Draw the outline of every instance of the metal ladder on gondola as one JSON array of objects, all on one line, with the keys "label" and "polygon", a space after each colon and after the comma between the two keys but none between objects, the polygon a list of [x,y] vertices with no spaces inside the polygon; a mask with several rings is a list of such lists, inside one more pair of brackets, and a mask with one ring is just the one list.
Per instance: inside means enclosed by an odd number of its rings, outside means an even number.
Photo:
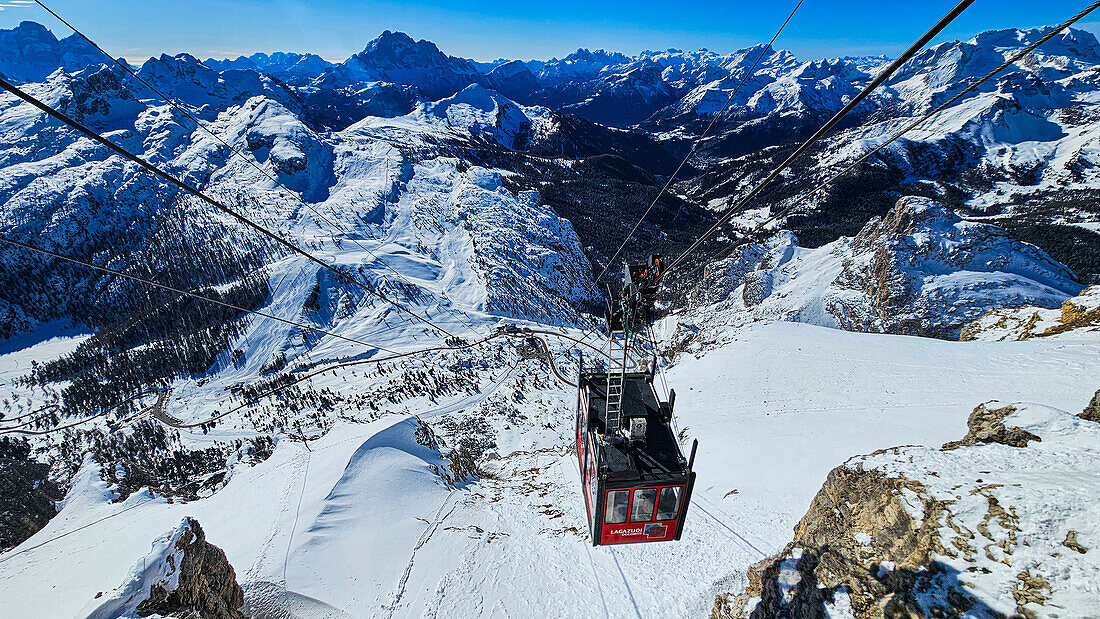
[{"label": "metal ladder on gondola", "polygon": [[[607,373],[606,400],[606,434],[615,435],[619,434],[621,420],[623,393],[628,354],[628,338],[626,332],[613,332],[610,336],[609,364]],[[617,350],[617,345],[621,352]]]}]

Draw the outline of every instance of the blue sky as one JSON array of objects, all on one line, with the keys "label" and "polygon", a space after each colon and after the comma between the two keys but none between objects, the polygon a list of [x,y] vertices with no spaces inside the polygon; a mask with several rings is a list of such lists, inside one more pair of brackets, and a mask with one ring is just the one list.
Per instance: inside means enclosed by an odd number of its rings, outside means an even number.
[{"label": "blue sky", "polygon": [[[414,38],[433,40],[445,53],[477,59],[561,57],[580,47],[609,49],[633,54],[645,49],[709,49],[724,53],[769,39],[797,0],[714,1],[688,2],[637,0],[541,0],[432,0],[416,2],[331,0],[43,0],[113,54],[137,61],[162,52],[188,52],[200,57],[232,57],[257,51],[309,51],[338,62],[361,49],[384,29],[404,31]],[[954,5],[955,0],[806,0],[776,45],[806,58],[858,54],[896,54]],[[1061,22],[1087,5],[1086,0],[1030,2],[1011,0],[978,0],[937,40],[964,39],[985,29],[1036,26]],[[30,0],[0,0],[0,28],[11,28],[24,19],[43,23],[61,37],[70,32]],[[1100,31],[1099,11],[1082,23],[1087,30]]]}]

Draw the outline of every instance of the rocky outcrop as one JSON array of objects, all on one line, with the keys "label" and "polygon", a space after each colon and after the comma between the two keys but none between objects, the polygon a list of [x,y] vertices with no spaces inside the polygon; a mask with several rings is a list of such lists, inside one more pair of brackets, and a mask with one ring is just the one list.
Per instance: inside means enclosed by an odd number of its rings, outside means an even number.
[{"label": "rocky outcrop", "polygon": [[[950,616],[951,610],[968,610],[979,603],[960,590],[951,589],[946,571],[929,562],[939,543],[937,532],[944,506],[941,502],[920,499],[925,490],[921,483],[900,476],[892,478],[879,471],[841,466],[833,470],[795,530],[795,539],[777,556],[751,567],[746,590],[736,597],[718,597],[713,614],[717,617],[827,617],[827,607],[843,604],[851,607],[857,617],[922,616],[922,607],[917,597],[936,591],[942,599],[936,608]],[[925,516],[915,519],[905,503],[916,500]]]},{"label": "rocky outcrop", "polygon": [[963,439],[949,442],[943,445],[942,449],[947,450],[986,443],[996,443],[1021,448],[1026,447],[1030,441],[1042,441],[1038,436],[1020,428],[1006,426],[1002,420],[1017,410],[1012,406],[1006,406],[998,408],[992,408],[983,403],[975,408],[968,419],[968,432]]},{"label": "rocky outcrop", "polygon": [[24,441],[0,437],[0,549],[13,547],[21,543],[47,524],[57,512],[56,504],[63,496],[61,490],[48,477],[50,467],[31,458],[29,445]]},{"label": "rocky outcrop", "polygon": [[1091,286],[1076,296],[1068,299],[1057,309],[1028,306],[1011,309],[994,309],[964,327],[960,334],[960,341],[1017,341],[1035,338],[1067,338],[1100,337],[1100,286]]},{"label": "rocky outcrop", "polygon": [[1032,305],[1050,308],[1060,306],[1065,299],[1082,291],[1070,270],[1033,245],[1017,241],[995,225],[962,220],[946,207],[926,197],[902,197],[885,217],[871,220],[851,242],[849,257],[845,259],[842,270],[825,296],[826,308],[847,330],[883,332],[955,339],[963,327],[992,308]]},{"label": "rocky outcrop", "polygon": [[195,519],[187,516],[177,528],[154,541],[151,553],[134,565],[126,583],[113,591],[88,614],[89,619],[105,619],[112,617],[135,615],[142,616],[156,615],[192,619],[244,619],[245,615],[240,610],[244,603],[244,591],[237,582],[235,572],[222,550],[208,542],[202,529]]},{"label": "rocky outcrop", "polygon": [[1100,390],[1097,390],[1090,403],[1078,417],[1090,421],[1100,423]]},{"label": "rocky outcrop", "polygon": [[1100,428],[1069,413],[1036,405],[980,405],[970,417],[967,436],[940,449],[916,446],[897,447],[854,458],[832,471],[794,532],[794,539],[778,555],[749,568],[746,590],[717,595],[712,617],[821,617],[841,615],[862,618],[903,617],[995,617],[1088,616],[1100,605],[1100,590],[1080,585],[1096,576],[1092,550],[1100,533],[1094,514],[1098,490],[1078,480],[1098,472]]},{"label": "rocky outcrop", "polygon": [[[860,332],[884,333],[955,339],[968,324],[996,308],[1016,308],[1026,304],[1055,309],[1082,290],[1070,270],[1033,245],[1016,240],[997,226],[960,219],[948,208],[928,198],[910,196],[899,199],[885,217],[872,219],[855,237],[844,237],[821,247],[807,249],[790,231],[783,231],[764,242],[743,245],[725,259],[709,264],[703,276],[702,292],[689,297],[689,304],[701,306],[700,321],[720,329],[753,321],[793,321]],[[1091,304],[1082,309],[1075,301],[1068,306],[1067,324],[1079,325],[1091,320]]]}]

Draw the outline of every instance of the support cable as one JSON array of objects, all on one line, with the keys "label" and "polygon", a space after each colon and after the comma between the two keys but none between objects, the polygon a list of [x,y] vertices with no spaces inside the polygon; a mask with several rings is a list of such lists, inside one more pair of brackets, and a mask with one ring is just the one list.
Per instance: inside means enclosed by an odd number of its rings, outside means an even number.
[{"label": "support cable", "polygon": [[[845,168],[812,190],[811,194],[815,193],[849,172],[886,147],[912,130],[923,124],[936,115],[952,105],[964,96],[1029,54],[1041,45],[1055,36],[1096,9],[1100,7],[1100,0],[1098,0],[1074,16],[1053,29],[1047,34],[1035,42],[1013,55],[999,66],[937,107],[895,134],[882,144],[867,152]],[[789,211],[790,207],[783,211]]]}]

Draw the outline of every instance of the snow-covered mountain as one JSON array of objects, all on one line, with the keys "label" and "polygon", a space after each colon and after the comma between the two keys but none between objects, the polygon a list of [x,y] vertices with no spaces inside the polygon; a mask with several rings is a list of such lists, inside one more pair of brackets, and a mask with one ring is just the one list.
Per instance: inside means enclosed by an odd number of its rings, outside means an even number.
[{"label": "snow-covered mountain", "polygon": [[[1097,236],[1087,229],[1096,221],[1096,210],[1089,204],[1097,183],[1095,158],[1095,108],[1096,38],[1088,32],[1071,30],[1052,41],[929,121],[895,142],[858,169],[822,190],[819,185],[871,148],[879,145],[932,107],[938,105],[1048,30],[986,32],[967,42],[943,43],[924,51],[905,66],[871,102],[860,124],[832,135],[793,168],[791,180],[772,187],[755,206],[794,211],[784,222],[808,246],[819,246],[844,235],[854,235],[872,215],[884,215],[901,194],[923,195],[943,200],[965,216],[983,215],[1023,239],[1046,248],[1058,259],[1072,265],[1078,279],[1088,279],[1099,271]],[[769,160],[751,154],[723,161],[692,182],[689,194],[720,209],[744,187],[761,176]],[[770,123],[769,116],[756,123]],[[716,138],[716,149],[724,139]]]},{"label": "snow-covered mountain", "polygon": [[93,66],[111,63],[99,51],[74,34],[59,40],[44,26],[36,22],[23,21],[14,29],[0,29],[0,75],[15,83],[42,81],[59,68],[74,72]]},{"label": "snow-covered mountain", "polygon": [[816,249],[803,248],[791,232],[781,232],[765,243],[742,246],[732,257],[708,265],[697,301],[699,308],[688,313],[704,317],[703,327],[724,329],[730,324],[764,320],[787,320],[855,331],[905,334],[956,339],[962,328],[994,308],[1017,308],[1025,304],[1054,309],[1083,289],[1070,271],[1037,247],[1013,239],[1001,229],[989,224],[963,221],[941,205],[924,197],[902,198],[884,218],[871,220],[855,237],[844,237]]},{"label": "snow-covered mountain", "polygon": [[385,31],[381,36],[370,42],[362,52],[354,55],[342,63],[326,70],[316,81],[317,87],[336,88],[345,88],[354,84],[379,81],[414,86],[427,98],[436,99],[451,95],[482,78],[482,73],[468,60],[447,55],[440,51],[435,44],[425,40],[415,41],[405,33]]},{"label": "snow-covered mountain", "polygon": [[[1027,565],[978,563],[973,583],[989,609],[1010,609],[1007,586],[1065,607],[1025,602],[1029,612],[1087,614],[1096,592],[1056,577],[1095,571],[1088,554],[1047,558],[1052,532],[1030,529],[1044,485],[992,490],[971,480],[1003,461],[1029,478],[1091,455],[1090,429],[1059,412],[1081,410],[1100,384],[1093,293],[1082,291],[1096,268],[1095,37],[1074,30],[820,195],[810,188],[862,150],[961,88],[1043,31],[992,32],[928,49],[668,283],[652,351],[676,393],[677,428],[685,448],[699,437],[698,480],[683,540],[675,544],[591,549],[570,440],[577,405],[570,377],[598,357],[605,286],[592,280],[643,211],[651,214],[626,252],[631,259],[655,250],[674,256],[713,222],[723,206],[864,85],[886,58],[811,59],[760,46],[720,55],[709,50],[645,52],[635,57],[586,49],[556,61],[494,61],[483,65],[388,31],[341,64],[301,53],[201,61],[187,54],[149,58],[139,75],[176,99],[220,139],[119,70],[46,46],[7,47],[0,68],[34,95],[261,223],[362,284],[287,252],[9,96],[0,97],[0,232],[81,259],[213,297],[231,306],[214,306],[10,247],[0,248],[0,614],[70,617],[198,607],[202,585],[224,593],[213,602],[249,616],[721,615],[768,576],[758,561],[785,552],[776,570],[812,572],[784,548],[831,471],[856,454],[923,443],[861,459],[866,467],[921,479],[929,501],[946,501],[954,483],[979,492],[961,501],[952,522],[980,532],[988,495],[1018,506]],[[1006,419],[1045,441],[1043,449],[992,458],[970,443],[956,452],[937,451],[967,433],[970,413],[983,401],[1035,402]],[[758,57],[760,64],[670,192],[653,203],[687,142],[708,124]],[[1073,523],[1097,518],[1084,490],[1055,519],[1058,537]],[[184,547],[199,542],[219,578],[196,579]],[[1091,547],[1095,527],[1075,525],[1078,546]],[[920,469],[923,462],[943,463],[944,479]],[[756,231],[778,209],[794,214]]]},{"label": "snow-covered mountain", "polygon": [[314,54],[279,52],[268,54],[260,52],[247,56],[240,56],[235,59],[207,59],[203,63],[219,72],[229,70],[252,70],[276,77],[287,83],[298,85],[306,85],[334,65]]}]

